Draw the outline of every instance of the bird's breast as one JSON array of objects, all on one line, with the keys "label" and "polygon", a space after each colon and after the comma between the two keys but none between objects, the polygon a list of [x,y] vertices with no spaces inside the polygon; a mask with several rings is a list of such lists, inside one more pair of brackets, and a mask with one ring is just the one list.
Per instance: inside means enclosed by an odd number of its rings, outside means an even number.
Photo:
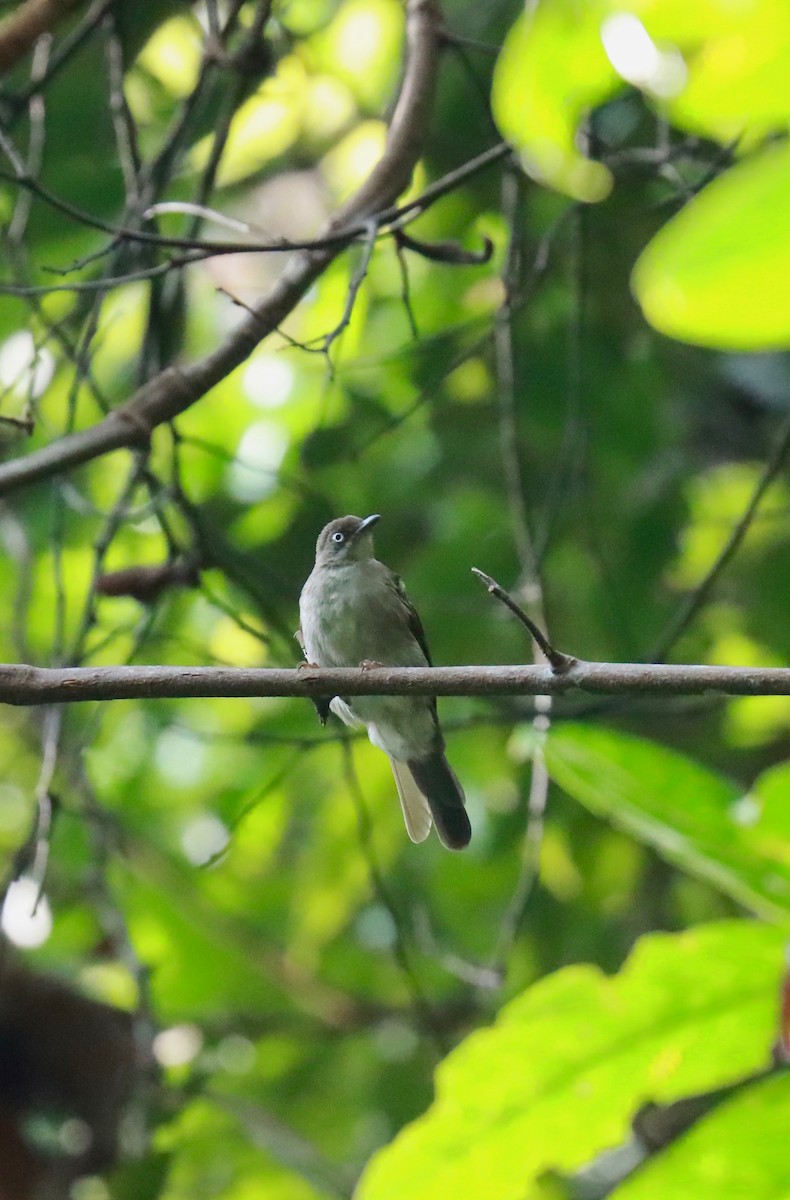
[{"label": "bird's breast", "polygon": [[308,580],[303,591],[300,603],[301,626],[308,659],[324,666],[357,665],[366,655],[364,649],[366,639],[362,625],[365,615],[366,603],[347,568],[337,568],[313,573]]},{"label": "bird's breast", "polygon": [[425,659],[419,646],[409,630],[395,592],[379,570],[358,564],[314,571],[305,585],[300,602],[301,627],[308,659],[324,666],[355,666],[367,658],[391,665],[425,665]]}]

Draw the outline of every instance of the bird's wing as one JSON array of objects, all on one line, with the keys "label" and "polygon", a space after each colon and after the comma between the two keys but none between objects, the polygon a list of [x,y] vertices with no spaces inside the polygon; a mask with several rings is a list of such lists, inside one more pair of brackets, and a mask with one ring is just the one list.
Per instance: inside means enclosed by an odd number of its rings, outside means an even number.
[{"label": "bird's wing", "polygon": [[428,837],[432,824],[431,810],[426,799],[417,786],[411,772],[406,764],[390,758],[393,773],[401,805],[407,833],[412,842],[420,843]]},{"label": "bird's wing", "polygon": [[412,635],[418,643],[424,655],[429,666],[433,665],[425,631],[418,613],[408,596],[401,578],[394,573],[390,573],[392,586],[396,593],[402,609],[405,621]]},{"label": "bird's wing", "polygon": [[[330,711],[330,699],[323,697],[313,697],[312,702],[317,712],[320,722],[322,726],[326,725]],[[306,651],[303,632],[300,626],[295,632],[294,636],[303,652],[306,656]]]}]

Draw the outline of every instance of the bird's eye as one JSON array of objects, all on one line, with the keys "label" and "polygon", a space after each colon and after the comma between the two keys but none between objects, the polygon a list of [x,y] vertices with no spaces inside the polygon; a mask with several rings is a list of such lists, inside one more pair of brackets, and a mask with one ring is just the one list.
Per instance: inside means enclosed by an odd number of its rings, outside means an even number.
[{"label": "bird's eye", "polygon": [[340,544],[345,540],[344,534],[338,531],[332,535],[332,539],[335,543]]}]

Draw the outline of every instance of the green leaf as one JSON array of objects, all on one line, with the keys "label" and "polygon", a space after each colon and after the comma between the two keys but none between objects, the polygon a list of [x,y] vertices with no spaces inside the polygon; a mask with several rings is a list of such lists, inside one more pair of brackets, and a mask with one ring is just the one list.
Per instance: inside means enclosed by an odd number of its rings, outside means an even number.
[{"label": "green leaf", "polygon": [[767,838],[759,840],[760,819],[753,821],[751,806],[739,800],[740,792],[732,783],[681,754],[648,741],[614,731],[569,723],[551,730],[545,756],[551,777],[572,797],[656,849],[665,858],[759,912],[786,920],[790,902],[790,860],[786,844]]},{"label": "green leaf", "polygon": [[630,1179],[612,1193],[616,1200],[686,1200],[690,1196],[714,1196],[719,1200],[785,1200],[790,1190],[790,1158],[788,1154],[788,1129],[790,1125],[790,1077],[782,1075],[749,1087],[723,1104],[664,1152],[649,1161]]},{"label": "green leaf", "polygon": [[[578,200],[591,202],[603,199],[611,191],[612,177],[608,168],[585,157],[578,149],[578,130],[588,113],[623,88],[625,81],[605,51],[602,32],[610,19],[622,20],[624,14],[631,13],[630,42],[620,37],[621,56],[632,72],[626,71],[628,82],[637,83],[639,56],[655,37],[656,62],[666,45],[674,59],[680,60],[677,45],[697,49],[714,29],[723,44],[733,28],[737,37],[746,19],[741,13],[732,14],[719,0],[700,0],[694,6],[680,0],[544,0],[517,19],[506,38],[496,66],[492,90],[492,109],[501,132],[519,149],[526,171]],[[686,109],[681,108],[685,90],[671,109],[679,124],[688,123],[697,131],[718,119],[716,80],[705,74]],[[691,61],[691,80],[707,59],[700,54]],[[644,21],[643,38],[633,34]],[[649,71],[644,83],[650,99]]]},{"label": "green leaf", "polygon": [[[790,762],[784,762],[769,769],[759,776],[741,807],[744,824],[744,839],[753,848],[753,852],[780,867],[790,868]],[[781,882],[778,876],[773,885],[778,888]]]},{"label": "green leaf", "polygon": [[604,198],[613,186],[609,169],[584,157],[577,145],[579,129],[588,113],[612,97],[627,82],[644,90],[647,102],[660,104],[662,114],[679,128],[725,142],[740,138],[751,142],[787,125],[790,103],[784,82],[790,65],[790,12],[779,0],[757,0],[745,6],[710,0],[692,4],[679,0],[544,0],[518,19],[505,39],[494,76],[491,104],[500,130],[520,151],[525,170],[578,200],[595,201]]},{"label": "green leaf", "polygon": [[494,1027],[472,1034],[437,1070],[435,1104],[372,1160],[357,1189],[356,1200],[420,1200],[440,1196],[485,1196],[487,1200],[520,1200],[533,1195],[539,1176],[549,1169],[571,1172],[626,1137],[633,1114],[646,1100],[670,1101],[690,1092],[710,1090],[767,1064],[775,1020],[777,981],[781,971],[783,937],[778,931],[749,921],[716,923],[682,935],[654,935],[641,940],[619,975],[611,979],[589,966],[568,967],[540,981],[504,1008]]},{"label": "green leaf", "polygon": [[574,0],[562,0],[534,7],[517,20],[505,40],[495,70],[492,89],[492,109],[501,133],[519,149],[526,170],[579,200],[596,201],[609,194],[612,178],[607,168],[584,157],[575,147],[578,123],[589,109],[602,101],[618,86],[619,80],[604,52],[599,34],[600,24],[607,6],[598,0],[580,5]]},{"label": "green leaf", "polygon": [[[790,93],[786,85],[790,62],[790,8],[780,0],[754,0],[748,5],[732,5],[716,0],[715,11],[701,14],[705,23],[697,32],[703,48],[689,56],[689,80],[682,93],[669,105],[668,115],[672,123],[690,131],[725,142],[734,139],[743,139],[751,143],[771,132],[785,127],[790,116]],[[698,14],[703,5],[685,5],[686,9]],[[673,23],[670,36],[681,37]]]},{"label": "green leaf", "polygon": [[786,285],[790,266],[790,217],[786,203],[790,181],[790,152],[784,142],[733,168],[711,184],[655,236],[637,261],[632,278],[633,289],[648,321],[661,332],[680,340],[721,349],[764,350],[790,346],[790,294]]}]

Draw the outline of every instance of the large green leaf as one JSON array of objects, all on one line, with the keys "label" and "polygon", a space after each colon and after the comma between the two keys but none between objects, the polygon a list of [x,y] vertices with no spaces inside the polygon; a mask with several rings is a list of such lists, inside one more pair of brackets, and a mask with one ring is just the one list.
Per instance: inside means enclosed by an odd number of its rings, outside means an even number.
[{"label": "large green leaf", "polygon": [[767,1064],[775,1020],[777,982],[782,970],[782,934],[768,927],[745,921],[717,923],[682,935],[655,935],[642,939],[619,975],[611,979],[587,966],[568,967],[534,985],[506,1007],[493,1027],[473,1034],[438,1068],[435,1104],[372,1160],[356,1192],[358,1200],[417,1199],[440,1196],[485,1196],[487,1200],[520,1200],[533,1194],[539,1176],[549,1169],[571,1172],[626,1137],[633,1112],[648,1099],[668,1101],[687,1093],[712,1089]]},{"label": "large green leaf", "polygon": [[681,340],[719,348],[749,350],[779,348],[790,345],[790,296],[786,285],[790,266],[790,220],[786,206],[790,181],[790,152],[784,142],[734,168],[712,183],[656,235],[638,260],[633,275],[633,287],[647,318],[659,331]]},{"label": "large green leaf", "polygon": [[550,775],[569,794],[597,814],[606,817],[655,849],[670,861],[762,913],[786,920],[790,903],[790,841],[760,836],[762,815],[740,799],[739,790],[729,781],[681,754],[640,738],[597,727],[567,724],[551,730],[546,753]]},{"label": "large green leaf", "polygon": [[663,1153],[651,1160],[612,1194],[619,1200],[684,1200],[691,1195],[714,1196],[719,1200],[783,1200],[790,1194],[790,1157],[788,1153],[788,1129],[790,1125],[790,1077],[783,1075],[759,1083],[734,1096]]}]

